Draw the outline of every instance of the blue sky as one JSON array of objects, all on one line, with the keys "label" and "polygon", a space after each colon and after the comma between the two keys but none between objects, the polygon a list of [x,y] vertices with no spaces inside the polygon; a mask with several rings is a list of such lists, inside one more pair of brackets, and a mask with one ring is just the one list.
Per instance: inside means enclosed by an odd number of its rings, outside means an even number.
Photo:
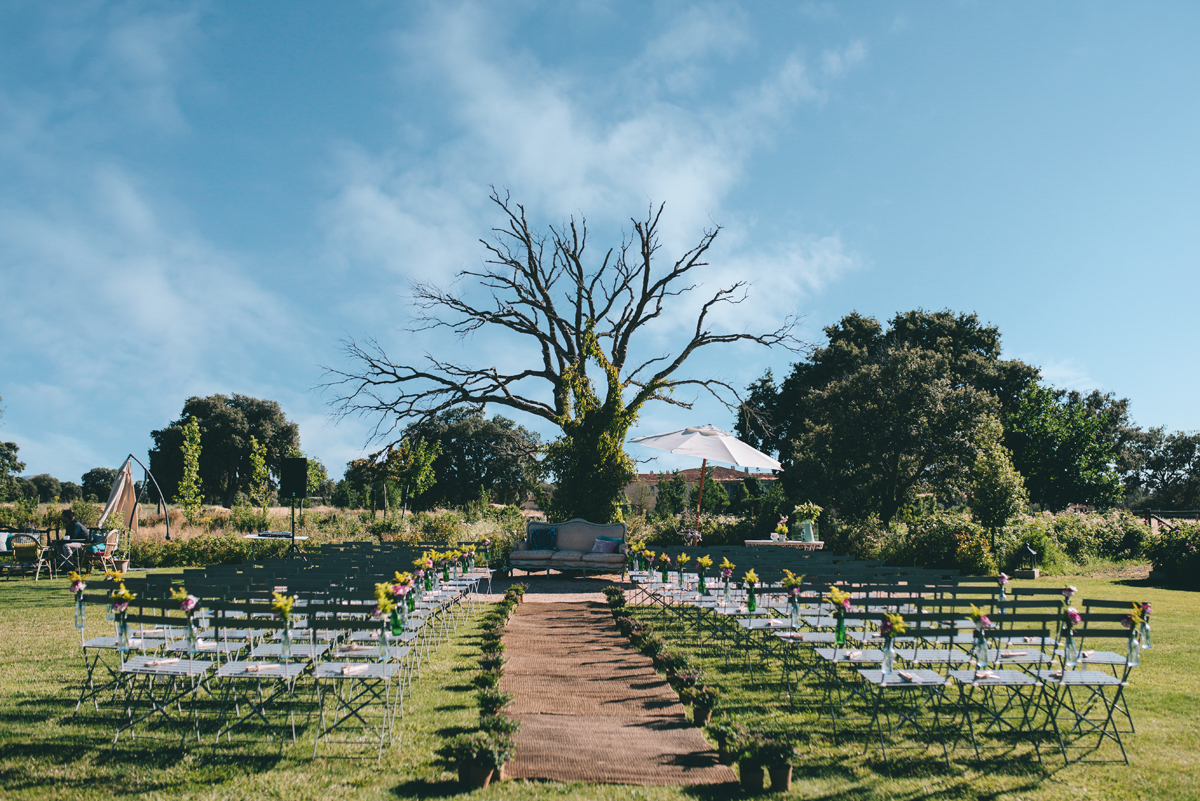
[{"label": "blue sky", "polygon": [[[1193,3],[1015,2],[774,3],[452,2],[125,3],[8,1],[0,9],[0,437],[18,443],[29,474],[48,472],[64,480],[148,450],[151,432],[177,417],[187,396],[237,392],[277,400],[301,429],[302,445],[335,473],[364,450],[367,421],[328,419],[321,365],[343,366],[339,338],[375,336],[394,355],[425,353],[497,365],[524,358],[515,344],[487,337],[461,342],[407,333],[409,281],[450,282],[458,269],[478,266],[497,213],[486,202],[489,184],[509,190],[541,225],[585,214],[597,249],[613,244],[650,203],[665,202],[663,256],[679,253],[712,224],[724,226],[702,280],[709,291],[736,279],[752,282],[750,300],[719,318],[718,325],[763,327],[799,313],[802,339],[819,342],[822,328],[854,310],[883,319],[916,307],[975,312],[1002,332],[1005,354],[1037,364],[1051,384],[1128,396],[1137,424],[1200,429],[1192,304],[1200,294],[1200,48],[1200,7]],[[732,347],[693,358],[689,372],[745,386],[770,366],[780,376],[796,358],[788,353]],[[647,407],[633,435],[707,422],[730,428],[731,414],[701,398],[694,411]],[[646,341],[647,352],[667,349],[688,329],[688,309],[681,308]],[[684,465],[665,456],[643,470]]]}]

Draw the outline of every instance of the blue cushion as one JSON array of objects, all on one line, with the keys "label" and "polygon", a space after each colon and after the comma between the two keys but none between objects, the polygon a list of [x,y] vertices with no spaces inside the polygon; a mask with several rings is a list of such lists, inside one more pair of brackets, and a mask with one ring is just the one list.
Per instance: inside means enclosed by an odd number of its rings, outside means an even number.
[{"label": "blue cushion", "polygon": [[528,540],[529,546],[529,550],[557,550],[556,537],[556,527],[532,529],[529,534]]},{"label": "blue cushion", "polygon": [[615,553],[619,546],[618,542],[607,538],[597,538],[592,549],[592,553]]},{"label": "blue cushion", "polygon": [[620,543],[625,541],[622,537],[617,537],[599,536],[595,539],[605,541],[616,542]]}]

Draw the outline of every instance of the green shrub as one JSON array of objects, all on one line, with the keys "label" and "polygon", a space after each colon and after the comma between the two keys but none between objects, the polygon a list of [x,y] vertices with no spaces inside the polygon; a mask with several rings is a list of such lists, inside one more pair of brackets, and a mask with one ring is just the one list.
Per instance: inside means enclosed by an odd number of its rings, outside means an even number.
[{"label": "green shrub", "polygon": [[1200,575],[1200,525],[1192,524],[1185,524],[1176,532],[1160,529],[1157,535],[1147,538],[1145,550],[1155,569],[1163,572],[1174,579],[1196,584]]},{"label": "green shrub", "polygon": [[1058,574],[1066,571],[1069,567],[1069,560],[1059,547],[1052,534],[1052,530],[1046,515],[1032,518],[1016,529],[1016,536],[1012,548],[1005,553],[1004,563],[1007,573],[1017,569],[1025,562],[1026,544],[1037,553],[1040,568],[1048,574]]},{"label": "green shrub", "polygon": [[896,535],[906,533],[908,529],[903,524],[893,523],[890,528],[883,525],[876,515],[861,521],[837,519],[827,515],[822,517],[819,526],[821,539],[825,542],[824,549],[833,553],[850,556],[861,559],[880,559],[886,543]]},{"label": "green shrub", "polygon": [[245,501],[234,506],[228,518],[228,524],[238,531],[251,533],[269,530],[269,514],[264,510],[251,506]]},{"label": "green shrub", "polygon": [[880,554],[889,564],[930,568],[957,569],[967,575],[986,575],[995,572],[996,564],[990,548],[990,538],[967,514],[954,512],[939,512],[921,519],[904,530],[898,530],[886,540]]},{"label": "green shrub", "polygon": [[285,540],[277,541],[247,540],[238,535],[204,534],[187,540],[174,540],[167,542],[134,539],[131,545],[130,558],[133,565],[138,568],[179,567],[225,564],[238,564],[249,561],[280,557],[285,554],[290,543]]}]

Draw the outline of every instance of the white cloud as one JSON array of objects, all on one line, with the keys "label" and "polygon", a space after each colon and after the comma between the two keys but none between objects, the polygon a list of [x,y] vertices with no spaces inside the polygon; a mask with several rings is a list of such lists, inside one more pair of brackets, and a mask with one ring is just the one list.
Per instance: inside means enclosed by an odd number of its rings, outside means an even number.
[{"label": "white cloud", "polygon": [[1075,360],[1070,358],[1064,359],[1042,358],[1035,354],[1012,357],[1041,368],[1042,382],[1059,389],[1085,391],[1100,388],[1100,383],[1089,374],[1086,367]]}]

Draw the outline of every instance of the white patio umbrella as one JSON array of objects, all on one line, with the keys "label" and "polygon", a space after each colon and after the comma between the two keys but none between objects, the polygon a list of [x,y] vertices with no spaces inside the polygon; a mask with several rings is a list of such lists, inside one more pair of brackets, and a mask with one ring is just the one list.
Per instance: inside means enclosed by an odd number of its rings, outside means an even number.
[{"label": "white patio umbrella", "polygon": [[661,434],[650,435],[634,438],[628,442],[679,454],[702,458],[697,516],[702,506],[706,466],[709,459],[742,467],[753,467],[780,470],[782,466],[777,460],[741,441],[732,435],[709,424]]}]

